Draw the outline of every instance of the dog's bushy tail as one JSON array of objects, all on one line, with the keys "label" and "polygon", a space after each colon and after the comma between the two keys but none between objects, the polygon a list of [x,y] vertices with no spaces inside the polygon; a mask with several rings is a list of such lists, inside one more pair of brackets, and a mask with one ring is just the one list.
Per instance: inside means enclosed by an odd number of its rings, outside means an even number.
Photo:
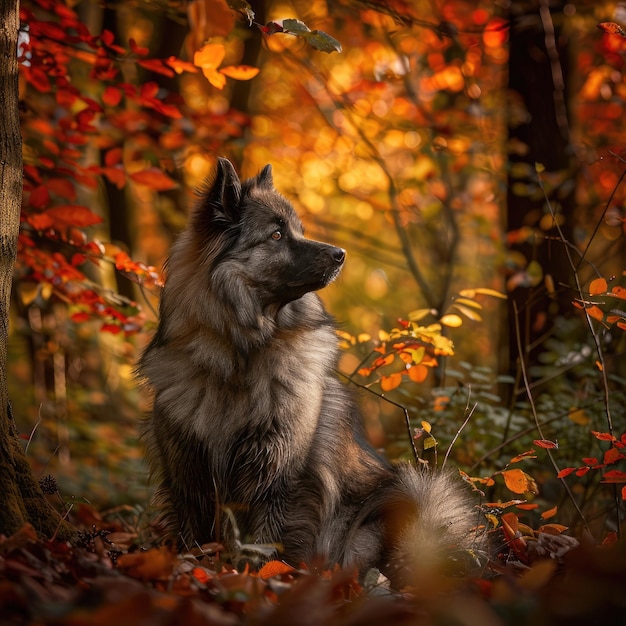
[{"label": "dog's bushy tail", "polygon": [[468,565],[473,566],[478,564],[483,547],[483,531],[477,530],[483,518],[470,491],[453,472],[427,469],[421,470],[407,464],[397,466],[396,494],[392,494],[392,528],[394,548],[390,560],[390,577],[405,582],[410,582],[432,571],[449,570],[466,573]]}]

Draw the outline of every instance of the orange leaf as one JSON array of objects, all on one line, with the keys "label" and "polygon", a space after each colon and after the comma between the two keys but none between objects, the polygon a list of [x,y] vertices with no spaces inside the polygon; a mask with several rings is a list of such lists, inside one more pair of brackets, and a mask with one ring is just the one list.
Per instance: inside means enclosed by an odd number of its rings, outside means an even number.
[{"label": "orange leaf", "polygon": [[135,182],[149,187],[157,191],[166,191],[177,187],[178,183],[172,179],[159,169],[157,168],[150,168],[130,174],[130,178]]},{"label": "orange leaf", "polygon": [[219,44],[207,44],[199,50],[195,52],[193,60],[194,64],[195,65],[202,68],[211,68],[215,69],[218,68],[224,59],[225,55],[225,49],[223,45]]},{"label": "orange leaf", "polygon": [[616,286],[611,289],[611,294],[621,299],[625,299],[626,301],[626,288],[625,288],[621,286]]},{"label": "orange leaf", "polygon": [[510,463],[516,463],[527,458],[531,458],[532,459],[537,458],[535,454],[534,453],[534,449],[530,449],[530,450],[523,452],[511,459]]},{"label": "orange leaf", "polygon": [[557,506],[554,506],[554,507],[550,509],[545,511],[541,514],[541,518],[544,519],[548,519],[554,516],[557,512]]},{"label": "orange leaf", "polygon": [[402,378],[402,373],[397,372],[387,376],[383,376],[380,381],[381,387],[384,391],[390,391],[396,388],[401,384]]},{"label": "orange leaf", "polygon": [[415,382],[420,383],[427,379],[428,373],[428,368],[422,364],[418,364],[413,366],[409,368],[407,372],[410,379]]},{"label": "orange leaf", "polygon": [[598,306],[594,305],[586,309],[587,313],[592,317],[597,320],[601,321],[603,319],[604,315],[603,311],[598,307]]},{"label": "orange leaf", "polygon": [[171,56],[164,60],[167,65],[171,67],[178,75],[185,71],[192,73],[197,73],[197,67],[190,63],[186,61],[180,59],[174,56]]},{"label": "orange leaf", "polygon": [[514,493],[521,494],[528,492],[537,493],[537,488],[534,480],[520,469],[513,469],[511,470],[505,470],[501,472],[508,489]]},{"label": "orange leaf", "polygon": [[602,22],[596,26],[603,31],[608,34],[617,34],[623,36],[621,37],[626,37],[626,31],[618,24],[614,22]]},{"label": "orange leaf", "polygon": [[210,67],[202,67],[202,71],[204,75],[210,83],[212,85],[218,89],[222,90],[226,83],[226,79],[225,75],[218,71],[214,68]]},{"label": "orange leaf", "polygon": [[130,554],[123,554],[118,557],[118,565],[121,569],[126,570],[130,576],[144,580],[152,580],[169,577],[172,572],[173,565],[177,558],[176,554],[167,548],[161,546],[161,548],[149,550],[146,552],[138,552]]},{"label": "orange leaf", "polygon": [[249,80],[255,77],[260,72],[259,68],[254,67],[246,65],[239,65],[237,66],[229,66],[221,68],[220,71],[223,74],[231,78],[239,80]]},{"label": "orange leaf", "polygon": [[622,499],[626,501],[626,485],[622,488],[621,493],[621,495]]},{"label": "orange leaf", "polygon": [[569,528],[568,527],[560,524],[550,523],[552,524],[546,524],[539,527],[538,532],[554,535],[559,535]]},{"label": "orange leaf", "polygon": [[608,284],[605,278],[601,277],[592,280],[589,286],[589,291],[590,295],[596,295],[606,293],[608,289]]},{"label": "orange leaf", "polygon": [[285,574],[289,574],[297,571],[293,567],[279,560],[274,560],[267,563],[259,570],[258,575],[263,579],[267,579],[279,576]]},{"label": "orange leaf", "polygon": [[198,567],[194,567],[192,571],[192,576],[198,581],[203,584],[207,584],[211,578],[211,576],[205,568]]}]

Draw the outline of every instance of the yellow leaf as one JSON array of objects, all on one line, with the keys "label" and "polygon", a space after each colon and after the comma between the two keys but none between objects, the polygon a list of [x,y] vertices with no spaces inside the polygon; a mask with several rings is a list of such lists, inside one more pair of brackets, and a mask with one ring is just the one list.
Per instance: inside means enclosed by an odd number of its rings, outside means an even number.
[{"label": "yellow leaf", "polygon": [[466,316],[469,319],[475,321],[480,321],[482,320],[481,316],[470,308],[455,302],[452,306],[456,308],[459,312]]},{"label": "yellow leaf", "polygon": [[195,52],[193,61],[196,66],[203,68],[210,68],[217,69],[225,58],[225,49],[223,45],[219,44],[207,44],[199,50]]},{"label": "yellow leaf", "polygon": [[431,309],[418,309],[408,313],[408,317],[410,321],[416,322],[421,320],[433,312]]},{"label": "yellow leaf", "polygon": [[458,327],[462,325],[462,318],[455,314],[445,314],[440,320],[441,324],[449,327],[454,328]]},{"label": "yellow leaf", "polygon": [[502,299],[507,299],[506,295],[496,290],[488,288],[477,288],[473,289],[465,289],[460,291],[459,294],[464,297],[470,298],[474,298],[476,294],[488,295]]},{"label": "yellow leaf", "polygon": [[483,308],[481,304],[472,299],[467,298],[463,297],[459,297],[454,299],[454,303],[457,304],[461,304],[474,308],[478,309],[482,309]]},{"label": "yellow leaf", "polygon": [[573,407],[569,409],[568,414],[569,419],[575,423],[581,425],[587,425],[590,423],[590,419],[587,415],[584,409]]},{"label": "yellow leaf", "polygon": [[227,66],[220,69],[220,72],[231,78],[239,80],[249,80],[255,77],[259,72],[259,68],[254,67],[246,65],[240,65],[236,66]]},{"label": "yellow leaf", "polygon": [[424,450],[427,450],[431,448],[435,448],[437,446],[437,442],[435,438],[431,435],[429,435],[429,436],[425,438],[423,448],[424,446]]},{"label": "yellow leaf", "polygon": [[596,295],[608,292],[608,284],[605,278],[601,277],[592,280],[589,286],[589,291],[590,295]]},{"label": "yellow leaf", "polygon": [[430,423],[424,420],[422,420],[421,423],[422,427],[426,432],[430,434],[432,429],[432,427]]}]

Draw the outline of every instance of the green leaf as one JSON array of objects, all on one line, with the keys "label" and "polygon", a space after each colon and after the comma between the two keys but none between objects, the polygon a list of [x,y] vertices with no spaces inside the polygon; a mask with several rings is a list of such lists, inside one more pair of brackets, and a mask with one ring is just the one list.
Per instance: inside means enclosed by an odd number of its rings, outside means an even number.
[{"label": "green leaf", "polygon": [[301,21],[297,19],[291,18],[289,19],[284,19],[282,23],[283,31],[291,34],[297,36],[304,36],[312,31]]},{"label": "green leaf", "polygon": [[310,46],[318,50],[329,53],[332,52],[342,52],[342,47],[340,42],[325,32],[317,30],[310,30],[308,26],[301,21],[296,19],[290,18],[282,21],[283,32],[304,38]]},{"label": "green leaf", "polygon": [[318,50],[329,53],[334,52],[342,52],[342,47],[339,41],[334,38],[330,35],[322,31],[316,30],[312,30],[305,38],[312,47]]}]

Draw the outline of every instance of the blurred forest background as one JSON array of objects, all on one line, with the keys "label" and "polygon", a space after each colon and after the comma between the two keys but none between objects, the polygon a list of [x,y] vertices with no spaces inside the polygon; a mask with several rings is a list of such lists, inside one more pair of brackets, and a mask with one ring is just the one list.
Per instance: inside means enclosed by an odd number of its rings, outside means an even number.
[{"label": "blurred forest background", "polygon": [[[615,510],[606,518],[613,492],[591,468],[601,463],[606,446],[591,430],[620,438],[626,429],[624,394],[626,390],[626,185],[626,73],[626,3],[598,1],[330,0],[227,0],[92,2],[25,0],[21,3],[22,37],[20,97],[24,146],[24,204],[10,324],[9,391],[15,419],[37,476],[54,475],[66,502],[92,501],[97,507],[146,506],[148,490],[136,425],[149,406],[133,375],[134,361],[155,327],[161,266],[193,200],[193,192],[213,170],[217,155],[229,157],[246,177],[272,162],[276,187],[294,203],[311,236],[345,247],[349,257],[340,279],[320,294],[341,325],[342,373],[362,387],[361,398],[372,440],[394,457],[411,454],[404,409],[433,463],[433,436],[438,442],[438,464],[454,439],[451,457],[472,476],[490,476],[533,447],[523,468],[541,487],[521,490],[541,513],[557,505],[562,524],[581,523],[562,484],[567,481],[596,539],[616,526]],[[567,466],[578,466],[577,475],[559,482],[556,472]],[[497,481],[488,497],[509,499]]]}]

